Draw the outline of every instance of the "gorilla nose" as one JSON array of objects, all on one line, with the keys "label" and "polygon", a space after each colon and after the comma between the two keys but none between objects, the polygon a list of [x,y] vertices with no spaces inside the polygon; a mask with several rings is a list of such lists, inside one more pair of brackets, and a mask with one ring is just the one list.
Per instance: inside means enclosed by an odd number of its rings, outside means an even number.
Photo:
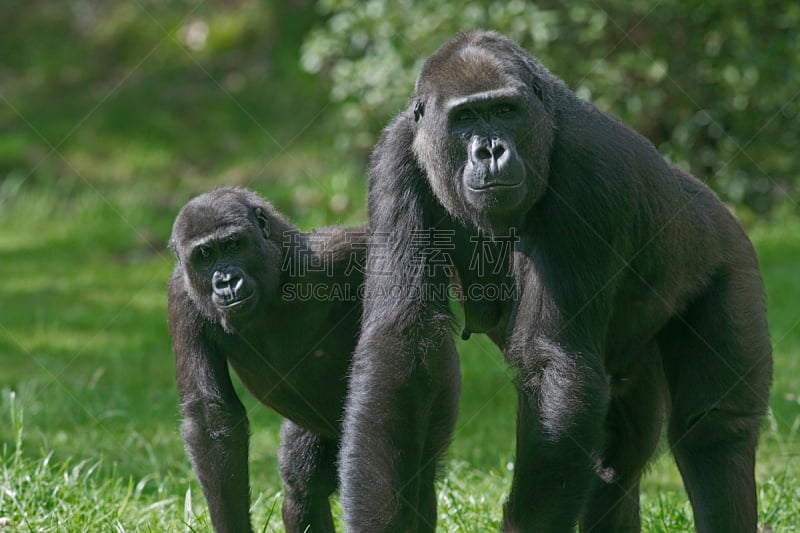
[{"label": "gorilla nose", "polygon": [[241,274],[237,272],[227,272],[215,271],[212,276],[212,286],[214,293],[226,299],[231,299],[235,297],[243,285],[243,278]]},{"label": "gorilla nose", "polygon": [[476,137],[472,140],[470,148],[470,153],[473,163],[478,164],[487,165],[492,173],[502,169],[507,157],[502,157],[508,153],[505,142],[497,137],[483,138]]}]

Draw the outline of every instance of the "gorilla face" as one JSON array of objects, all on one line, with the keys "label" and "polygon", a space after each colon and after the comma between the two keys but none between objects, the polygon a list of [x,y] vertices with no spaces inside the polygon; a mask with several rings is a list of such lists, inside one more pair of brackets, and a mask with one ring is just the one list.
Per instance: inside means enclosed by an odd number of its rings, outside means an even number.
[{"label": "gorilla face", "polygon": [[272,231],[268,216],[271,207],[237,189],[220,189],[189,202],[177,216],[170,243],[179,261],[187,291],[197,307],[211,320],[221,323],[226,330],[232,330],[234,323],[241,325],[263,297],[279,285],[281,250],[280,243],[271,239]]},{"label": "gorilla face", "polygon": [[210,288],[210,299],[220,314],[234,314],[244,311],[257,301],[256,285],[253,279],[241,265],[245,265],[248,255],[248,250],[252,245],[246,233],[234,229],[229,233],[194,245],[190,251],[189,259],[194,275],[201,281],[194,287],[201,298],[208,298]]},{"label": "gorilla face", "polygon": [[450,214],[462,220],[469,220],[480,226],[495,228],[517,222],[544,193],[548,176],[550,151],[553,140],[552,118],[545,105],[531,66],[522,58],[510,58],[503,42],[483,47],[443,47],[427,61],[418,78],[415,95],[412,99],[416,130],[413,147],[417,159],[428,179],[434,193]]},{"label": "gorilla face", "polygon": [[514,138],[525,122],[520,99],[514,92],[493,91],[488,93],[472,95],[451,102],[447,113],[452,137],[457,138],[457,142],[465,158],[461,179],[466,202],[479,211],[492,215],[516,210],[525,198],[528,184],[525,165],[517,150]]}]

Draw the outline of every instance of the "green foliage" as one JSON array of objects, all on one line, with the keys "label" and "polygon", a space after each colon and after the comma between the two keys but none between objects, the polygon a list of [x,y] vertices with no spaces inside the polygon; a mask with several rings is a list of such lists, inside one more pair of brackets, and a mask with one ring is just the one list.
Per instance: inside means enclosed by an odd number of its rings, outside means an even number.
[{"label": "green foliage", "polygon": [[319,3],[327,17],[325,25],[313,31],[305,41],[302,59],[304,68],[332,79],[331,99],[340,103],[346,127],[341,134],[343,145],[369,146],[386,120],[405,105],[422,60],[457,31],[472,28],[496,29],[517,41],[569,84],[577,94],[618,116],[649,138],[667,157],[690,169],[734,202],[743,202],[759,212],[767,211],[798,182],[800,159],[794,156],[800,146],[800,121],[798,117],[800,74],[800,4],[762,1],[737,3],[674,0],[663,2],[612,0],[605,2],[510,1],[430,2],[423,0],[387,1],[324,0]]}]

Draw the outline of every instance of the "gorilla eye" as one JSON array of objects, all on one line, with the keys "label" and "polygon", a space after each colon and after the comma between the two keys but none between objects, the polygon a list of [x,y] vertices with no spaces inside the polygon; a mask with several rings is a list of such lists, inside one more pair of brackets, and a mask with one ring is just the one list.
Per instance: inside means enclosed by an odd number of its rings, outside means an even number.
[{"label": "gorilla eye", "polygon": [[240,241],[239,238],[235,237],[231,237],[227,240],[226,244],[226,248],[229,250],[234,250],[238,249],[240,245]]},{"label": "gorilla eye", "polygon": [[513,106],[510,104],[501,104],[496,107],[495,112],[498,115],[506,115],[511,113],[515,110]]},{"label": "gorilla eye", "polygon": [[201,245],[193,250],[191,257],[194,262],[201,265],[204,265],[210,262],[212,255],[212,250],[210,246],[205,245]]}]

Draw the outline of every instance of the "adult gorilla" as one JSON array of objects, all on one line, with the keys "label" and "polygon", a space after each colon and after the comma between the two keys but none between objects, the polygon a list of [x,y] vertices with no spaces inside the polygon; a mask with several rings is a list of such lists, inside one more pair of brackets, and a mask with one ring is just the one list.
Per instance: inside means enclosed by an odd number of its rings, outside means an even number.
[{"label": "adult gorilla", "polygon": [[[493,32],[460,33],[424,63],[408,108],[390,123],[373,155],[369,193],[369,225],[375,236],[390,235],[369,250],[362,332],[355,354],[340,457],[345,520],[349,531],[415,531],[415,511],[425,514],[431,489],[425,461],[440,374],[437,350],[448,338],[447,301],[430,288],[443,282],[442,269],[428,268],[436,253],[418,235],[438,231],[452,239],[445,248],[461,281],[466,285],[514,284],[513,297],[465,299],[466,330],[489,334],[518,373],[517,450],[513,481],[503,518],[504,531],[569,531],[578,521],[583,531],[639,530],[638,488],[641,472],[656,446],[667,409],[670,443],[690,497],[698,531],[735,532],[756,530],[755,451],[761,417],[765,413],[771,377],[771,356],[762,283],[752,246],[730,212],[700,181],[666,163],[649,142],[620,122],[577,98],[566,86],[514,43]],[[495,269],[476,269],[474,246],[478,234],[518,237],[507,259],[513,266],[508,281]],[[397,286],[406,288],[409,298],[385,298]]]},{"label": "adult gorilla", "polygon": [[[255,194],[242,189],[220,188],[195,198],[183,208],[176,219],[170,242],[178,260],[169,283],[169,323],[177,365],[177,375],[183,418],[182,433],[209,506],[211,519],[216,532],[252,532],[249,516],[248,445],[248,417],[232,383],[228,367],[229,363],[255,398],[287,418],[281,429],[280,468],[284,486],[283,518],[287,532],[334,532],[328,498],[337,487],[336,464],[348,370],[359,331],[365,245],[365,229],[330,227],[302,234],[269,204]],[[457,397],[458,380],[457,359],[452,343],[444,345],[440,358],[454,367],[446,379],[453,398]],[[440,418],[454,418],[453,409],[443,409]],[[446,441],[435,447],[444,450]]]}]

